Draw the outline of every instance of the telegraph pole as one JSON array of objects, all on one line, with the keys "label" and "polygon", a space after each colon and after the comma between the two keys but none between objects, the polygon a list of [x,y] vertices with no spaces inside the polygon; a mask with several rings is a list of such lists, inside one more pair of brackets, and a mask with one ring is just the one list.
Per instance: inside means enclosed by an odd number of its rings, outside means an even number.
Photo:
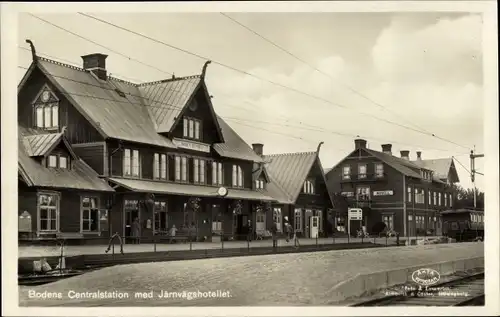
[{"label": "telegraph pole", "polygon": [[483,175],[483,174],[476,171],[475,168],[475,159],[484,157],[484,154],[475,154],[475,147],[474,145],[474,150],[471,150],[470,154],[471,174],[471,179],[473,187],[474,203],[474,209],[476,209],[477,204],[476,195],[475,176],[475,174]]}]

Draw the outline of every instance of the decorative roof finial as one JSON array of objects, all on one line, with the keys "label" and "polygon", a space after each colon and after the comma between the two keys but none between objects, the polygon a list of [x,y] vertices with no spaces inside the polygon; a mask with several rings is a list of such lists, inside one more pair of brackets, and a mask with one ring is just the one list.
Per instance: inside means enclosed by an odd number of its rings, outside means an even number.
[{"label": "decorative roof finial", "polygon": [[318,145],[317,150],[318,151],[316,151],[319,156],[319,152],[321,147],[324,143],[322,140]]},{"label": "decorative roof finial", "polygon": [[202,69],[202,71],[201,78],[203,79],[205,78],[206,70],[209,63],[210,65],[211,61],[209,60],[207,61],[206,61]]},{"label": "decorative roof finial", "polygon": [[36,50],[32,41],[28,39],[24,40],[30,45],[32,56],[33,62],[36,62],[37,60]]}]

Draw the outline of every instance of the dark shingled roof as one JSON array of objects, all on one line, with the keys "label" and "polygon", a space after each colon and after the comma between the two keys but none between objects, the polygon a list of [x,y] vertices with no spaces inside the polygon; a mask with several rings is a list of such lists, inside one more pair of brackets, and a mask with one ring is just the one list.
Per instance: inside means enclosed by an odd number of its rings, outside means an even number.
[{"label": "dark shingled roof", "polygon": [[[160,133],[169,131],[177,118],[200,87],[206,90],[204,80],[199,76],[181,77],[143,84],[135,84],[111,77],[105,81],[97,79],[92,73],[81,68],[44,58],[38,57],[36,62],[31,65],[18,87],[19,92],[32,71],[37,67],[45,74],[50,81],[105,138],[112,138],[170,148],[177,148],[170,139]],[[260,162],[261,158],[254,153],[250,146],[243,141],[233,129],[220,117],[216,116],[214,111],[214,124],[220,128],[221,138],[225,142],[213,145],[216,152],[221,156],[226,157]],[[213,107],[208,99],[212,113]]]},{"label": "dark shingled roof", "polygon": [[[37,158],[30,156],[25,146],[27,139],[32,139],[36,136],[40,136],[46,139],[58,138],[55,136],[47,136],[48,133],[22,127],[18,125],[18,163],[19,173],[28,186],[52,188],[60,188],[77,189],[95,191],[106,191],[110,192],[114,191],[105,180],[99,178],[98,174],[82,160],[78,158],[72,160],[72,169],[64,169],[48,168],[42,165]],[[59,136],[59,141],[64,142],[64,136]],[[51,133],[56,135],[61,133]],[[71,152],[73,150],[67,149]]]}]

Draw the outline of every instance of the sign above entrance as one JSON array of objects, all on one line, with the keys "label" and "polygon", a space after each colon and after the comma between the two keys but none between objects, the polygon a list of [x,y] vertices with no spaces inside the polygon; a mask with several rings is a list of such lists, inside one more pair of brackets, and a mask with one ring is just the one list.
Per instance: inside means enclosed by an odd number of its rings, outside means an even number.
[{"label": "sign above entrance", "polygon": [[384,191],[374,191],[373,194],[375,196],[388,196],[393,195],[393,190],[386,190]]},{"label": "sign above entrance", "polygon": [[227,196],[228,192],[227,188],[223,187],[219,187],[217,191],[217,194],[222,197],[223,197]]},{"label": "sign above entrance", "polygon": [[354,196],[354,192],[341,192],[341,195],[344,196],[348,197],[352,197]]},{"label": "sign above entrance", "polygon": [[208,153],[210,152],[210,145],[208,144],[193,141],[189,140],[174,138],[172,141],[177,147],[190,150]]},{"label": "sign above entrance", "polygon": [[349,208],[348,210],[348,214],[349,220],[362,220],[362,209],[358,208]]}]

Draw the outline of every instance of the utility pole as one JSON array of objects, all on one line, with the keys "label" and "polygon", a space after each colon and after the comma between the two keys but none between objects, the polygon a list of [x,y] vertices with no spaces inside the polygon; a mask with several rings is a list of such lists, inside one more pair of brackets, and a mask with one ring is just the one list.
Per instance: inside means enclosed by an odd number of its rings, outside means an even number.
[{"label": "utility pole", "polygon": [[471,174],[471,179],[473,187],[474,203],[474,209],[476,209],[477,204],[476,193],[475,178],[475,174],[478,174],[483,175],[483,174],[476,171],[475,168],[475,159],[484,157],[484,154],[475,154],[475,145],[474,148],[470,153]]}]

